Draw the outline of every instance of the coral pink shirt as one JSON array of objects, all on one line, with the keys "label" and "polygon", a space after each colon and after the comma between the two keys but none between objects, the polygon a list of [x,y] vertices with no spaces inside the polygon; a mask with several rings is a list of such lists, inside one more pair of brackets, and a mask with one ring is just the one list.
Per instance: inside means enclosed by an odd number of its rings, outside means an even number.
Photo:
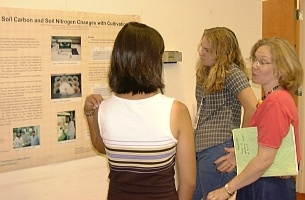
[{"label": "coral pink shirt", "polygon": [[278,90],[270,94],[269,94],[262,104],[257,108],[257,110],[250,120],[249,126],[256,126],[258,129],[258,144],[269,147],[278,149],[280,146],[284,137],[286,136],[289,130],[290,124],[292,124],[294,128],[295,137],[296,143],[296,149],[298,162],[300,161],[301,157],[299,142],[299,122],[297,109],[294,101],[291,95],[288,91],[284,90]]}]

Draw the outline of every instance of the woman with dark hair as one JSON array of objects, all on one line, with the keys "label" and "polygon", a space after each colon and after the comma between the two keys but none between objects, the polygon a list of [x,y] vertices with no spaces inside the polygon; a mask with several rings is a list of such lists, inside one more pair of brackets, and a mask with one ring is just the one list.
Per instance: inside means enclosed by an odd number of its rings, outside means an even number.
[{"label": "woman with dark hair", "polygon": [[[187,107],[180,102],[163,94],[164,84],[162,78],[163,67],[162,62],[162,57],[164,50],[164,42],[162,36],[154,29],[142,23],[131,22],[124,25],[118,34],[113,47],[109,75],[109,86],[114,94],[104,101],[100,95],[89,95],[86,99],[84,109],[89,126],[92,144],[98,151],[107,155],[110,168],[108,198],[110,200],[144,200],[153,200],[157,199],[172,200],[191,200],[195,186],[195,162],[194,145],[191,120]],[[177,158],[177,168],[178,186],[176,191],[175,180],[175,168]]]}]

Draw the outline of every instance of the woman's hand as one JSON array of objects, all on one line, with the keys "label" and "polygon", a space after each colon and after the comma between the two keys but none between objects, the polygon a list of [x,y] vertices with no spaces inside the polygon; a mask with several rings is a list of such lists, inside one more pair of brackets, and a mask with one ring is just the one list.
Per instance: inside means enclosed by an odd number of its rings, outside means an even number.
[{"label": "woman's hand", "polygon": [[88,96],[87,95],[85,102],[84,109],[84,113],[86,114],[90,114],[88,113],[94,112],[94,110],[98,108],[100,104],[103,100],[102,96],[99,94],[92,94]]},{"label": "woman's hand", "polygon": [[207,200],[227,200],[230,196],[226,191],[224,187],[217,189],[208,193]]},{"label": "woman's hand", "polygon": [[217,165],[219,165],[217,168],[217,170],[221,172],[225,172],[229,173],[230,172],[236,167],[235,152],[233,147],[231,148],[224,148],[224,149],[227,153],[227,154],[217,159],[214,163]]}]

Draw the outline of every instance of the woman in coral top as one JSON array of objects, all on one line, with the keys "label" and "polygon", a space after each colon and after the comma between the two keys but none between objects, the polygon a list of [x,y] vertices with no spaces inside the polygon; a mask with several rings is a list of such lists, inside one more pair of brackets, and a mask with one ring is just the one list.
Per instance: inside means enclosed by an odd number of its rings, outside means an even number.
[{"label": "woman in coral top", "polygon": [[287,40],[276,37],[259,40],[253,47],[251,52],[252,64],[252,79],[254,83],[261,84],[266,94],[258,103],[257,110],[250,120],[249,126],[256,126],[258,129],[258,154],[248,164],[242,172],[222,188],[209,193],[208,199],[212,200],[226,199],[238,190],[236,200],[269,200],[273,199],[280,200],[295,200],[296,196],[295,181],[293,176],[269,177],[261,177],[272,164],[283,139],[287,135],[291,123],[294,128],[297,157],[298,163],[301,159],[299,141],[299,122],[297,109],[294,101],[292,97],[301,85],[303,80],[303,70],[294,48]]}]

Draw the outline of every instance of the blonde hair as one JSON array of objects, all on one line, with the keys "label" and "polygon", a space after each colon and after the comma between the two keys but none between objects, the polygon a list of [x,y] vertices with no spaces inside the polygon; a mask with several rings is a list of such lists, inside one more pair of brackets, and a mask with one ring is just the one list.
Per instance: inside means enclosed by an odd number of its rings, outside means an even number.
[{"label": "blonde hair", "polygon": [[303,69],[300,62],[295,49],[293,45],[288,41],[282,38],[276,37],[267,38],[261,39],[252,47],[251,53],[251,57],[255,57],[255,53],[259,47],[264,46],[271,48],[272,62],[275,63],[273,66],[275,73],[277,73],[279,85],[290,92],[291,94],[295,94],[301,85],[303,81]]},{"label": "blonde hair", "polygon": [[233,31],[225,27],[215,27],[210,29],[205,29],[202,38],[206,37],[209,42],[210,42],[211,46],[210,52],[212,57],[215,61],[215,66],[211,67],[203,65],[200,59],[197,63],[196,72],[197,83],[204,87],[207,94],[223,90],[224,84],[227,76],[231,71],[233,64],[236,64],[246,75],[246,65],[241,53],[238,41]]}]

